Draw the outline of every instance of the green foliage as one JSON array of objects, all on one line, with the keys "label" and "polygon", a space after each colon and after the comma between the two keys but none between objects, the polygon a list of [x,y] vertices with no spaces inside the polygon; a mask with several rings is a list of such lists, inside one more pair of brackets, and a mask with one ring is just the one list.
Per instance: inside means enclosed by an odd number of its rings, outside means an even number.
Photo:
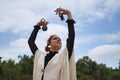
[{"label": "green foliage", "polygon": [[78,60],[76,64],[77,76],[77,80],[120,80],[120,76],[119,72],[120,70],[118,69],[115,70],[110,68],[107,68],[105,64],[98,64],[94,61],[91,60],[88,56],[84,56],[83,58]]},{"label": "green foliage", "polygon": [[[117,69],[107,68],[105,64],[98,64],[94,61],[91,60],[88,56],[84,56],[81,60],[80,58],[76,63],[77,79],[78,80],[120,80],[120,69]],[[19,60],[20,59],[18,63],[15,63],[15,61],[10,59],[11,60],[5,61],[0,62],[0,80],[32,80],[33,64],[33,57],[35,56],[28,57],[30,56],[25,55],[23,56],[18,56]]]},{"label": "green foliage", "polygon": [[32,80],[32,76],[33,64],[33,56],[30,57],[26,55],[22,56],[18,56],[19,59],[20,57],[20,61],[17,63],[16,63],[12,60],[11,59],[7,61],[4,61],[0,63],[0,80]]}]

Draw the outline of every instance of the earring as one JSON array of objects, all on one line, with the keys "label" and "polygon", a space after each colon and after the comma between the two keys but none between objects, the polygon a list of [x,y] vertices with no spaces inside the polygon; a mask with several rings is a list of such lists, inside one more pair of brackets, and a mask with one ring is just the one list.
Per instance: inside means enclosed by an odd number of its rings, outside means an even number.
[{"label": "earring", "polygon": [[51,45],[49,45],[48,48],[51,48]]}]

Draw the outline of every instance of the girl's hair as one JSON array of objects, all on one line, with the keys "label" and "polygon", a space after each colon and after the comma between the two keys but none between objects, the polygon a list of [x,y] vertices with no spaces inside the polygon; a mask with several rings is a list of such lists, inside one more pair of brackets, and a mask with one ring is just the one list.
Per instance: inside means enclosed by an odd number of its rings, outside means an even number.
[{"label": "girl's hair", "polygon": [[46,52],[50,51],[50,46],[49,48],[51,40],[54,36],[55,36],[57,35],[52,35],[48,38],[47,42],[47,46],[46,44],[45,50]]}]

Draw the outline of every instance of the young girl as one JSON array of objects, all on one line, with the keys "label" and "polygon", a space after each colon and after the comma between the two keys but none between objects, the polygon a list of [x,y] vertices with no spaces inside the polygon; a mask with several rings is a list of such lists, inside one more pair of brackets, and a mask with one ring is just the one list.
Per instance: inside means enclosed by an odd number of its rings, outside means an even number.
[{"label": "young girl", "polygon": [[67,21],[66,21],[68,25],[68,36],[67,43],[65,49],[61,52],[63,53],[59,53],[60,48],[61,50],[62,45],[61,40],[59,36],[54,34],[55,35],[52,35],[48,38],[47,45],[45,48],[45,49],[47,53],[47,54],[44,53],[39,50],[35,43],[35,40],[38,32],[41,28],[41,26],[46,26],[48,22],[44,21],[42,21],[42,20],[37,23],[34,27],[34,29],[28,41],[29,46],[33,54],[34,56],[35,54],[34,63],[33,76],[33,80],[76,80],[76,69],[74,55],[73,46],[74,48],[74,40],[75,36],[74,25],[75,21],[72,18],[71,12],[69,10],[61,8],[57,8],[55,11],[56,15],[60,15],[61,11],[64,15],[67,15]]}]

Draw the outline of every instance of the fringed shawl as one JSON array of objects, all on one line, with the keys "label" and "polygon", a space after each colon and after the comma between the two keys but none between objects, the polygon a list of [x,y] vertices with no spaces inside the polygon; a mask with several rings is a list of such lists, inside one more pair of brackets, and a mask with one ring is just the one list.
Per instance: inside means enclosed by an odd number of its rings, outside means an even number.
[{"label": "fringed shawl", "polygon": [[73,51],[71,56],[69,60],[68,57],[68,52],[67,47],[62,51],[64,52],[55,55],[48,63],[48,64],[44,70],[44,62],[45,54],[42,52],[38,50],[36,51],[35,56],[34,63],[33,76],[33,80],[41,80],[42,75],[44,72],[44,80],[76,80],[76,69],[75,62],[74,51]]}]

